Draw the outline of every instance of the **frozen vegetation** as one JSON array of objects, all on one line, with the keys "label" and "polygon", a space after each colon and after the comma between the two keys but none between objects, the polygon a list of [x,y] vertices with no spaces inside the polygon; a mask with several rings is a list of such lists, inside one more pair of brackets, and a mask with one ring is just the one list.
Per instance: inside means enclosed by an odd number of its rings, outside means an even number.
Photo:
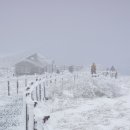
[{"label": "frozen vegetation", "polygon": [[[38,84],[44,83],[46,91],[46,97],[50,100],[42,101],[38,101],[37,107],[33,109],[31,114],[35,115],[34,119],[38,122],[36,126],[38,130],[98,130],[130,130],[130,86],[130,77],[118,77],[118,79],[102,76],[97,77],[93,77],[85,72],[81,72],[71,73],[66,72],[62,74],[48,74],[40,76],[29,76],[25,77],[25,76],[17,78],[3,79],[1,77],[0,84],[0,130],[25,130],[25,109],[24,105],[26,100],[30,105],[32,101],[29,99],[24,100],[25,90],[26,80],[27,78],[27,87],[32,86],[30,92],[33,92],[33,95],[36,95],[35,88]],[[50,119],[44,125],[42,122],[43,117],[49,115],[50,115]],[[7,83],[8,79],[10,82],[10,92],[11,96],[7,96]],[[19,92],[18,95],[16,89],[17,87],[17,81],[19,81]],[[31,85],[32,81],[35,84]],[[42,90],[43,93],[43,87]],[[43,94],[42,97],[43,100]]]}]

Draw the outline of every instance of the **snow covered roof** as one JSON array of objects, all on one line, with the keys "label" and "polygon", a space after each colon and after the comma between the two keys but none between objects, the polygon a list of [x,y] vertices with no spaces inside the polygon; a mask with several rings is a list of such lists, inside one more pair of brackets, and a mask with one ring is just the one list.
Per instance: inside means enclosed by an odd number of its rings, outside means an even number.
[{"label": "snow covered roof", "polygon": [[25,53],[21,53],[16,55],[12,55],[5,57],[1,57],[0,60],[0,68],[5,67],[5,68],[9,68],[13,67],[18,63],[23,61],[27,61],[28,60],[28,62],[30,62],[34,64],[34,63],[34,61],[29,60],[26,58],[28,58],[34,55],[37,55],[39,61],[39,64],[38,62],[37,64],[38,60],[36,63],[35,61],[35,64],[39,65],[38,64],[40,65],[41,64],[49,63],[47,64],[52,64],[52,60],[50,60],[43,56],[38,53],[34,53],[26,52]]},{"label": "snow covered roof", "polygon": [[42,67],[53,63],[51,62],[53,61],[49,60],[41,55],[37,53],[35,53],[19,61],[17,64],[23,61],[26,61],[37,66]]}]

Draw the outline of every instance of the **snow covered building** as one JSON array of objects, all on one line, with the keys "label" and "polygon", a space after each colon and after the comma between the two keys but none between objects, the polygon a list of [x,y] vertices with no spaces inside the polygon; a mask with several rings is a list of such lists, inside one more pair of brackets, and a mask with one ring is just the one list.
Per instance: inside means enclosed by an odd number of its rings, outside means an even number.
[{"label": "snow covered building", "polygon": [[22,60],[16,64],[15,65],[15,75],[19,76],[22,75],[30,75],[39,74],[43,74],[45,72],[52,72],[52,65],[53,67],[52,63],[54,62],[50,61],[44,57],[43,57],[40,55],[36,53],[32,55],[27,57],[28,58],[26,58]]}]

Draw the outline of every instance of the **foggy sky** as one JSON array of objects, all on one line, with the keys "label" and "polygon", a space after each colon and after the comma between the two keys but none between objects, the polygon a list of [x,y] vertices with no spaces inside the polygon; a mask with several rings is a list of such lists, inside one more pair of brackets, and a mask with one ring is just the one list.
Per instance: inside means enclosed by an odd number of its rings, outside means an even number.
[{"label": "foggy sky", "polygon": [[47,57],[55,60],[57,64],[65,64],[88,65],[94,62],[107,66],[115,65],[121,72],[125,73],[130,74],[130,0],[20,0],[1,0],[0,3],[0,56],[15,54],[26,51],[39,52]]}]

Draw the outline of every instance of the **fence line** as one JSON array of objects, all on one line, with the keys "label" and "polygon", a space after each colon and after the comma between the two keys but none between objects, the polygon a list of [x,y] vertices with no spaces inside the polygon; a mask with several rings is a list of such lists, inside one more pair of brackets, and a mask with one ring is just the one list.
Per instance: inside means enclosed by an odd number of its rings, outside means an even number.
[{"label": "fence line", "polygon": [[[48,100],[48,96],[47,92],[49,87],[55,87],[59,85],[63,88],[64,87],[64,83],[66,80],[67,79],[72,79],[73,82],[73,79],[75,83],[76,77],[76,76],[72,74],[67,75],[65,74],[60,74],[56,75],[52,74],[53,75],[47,75],[28,77],[23,77],[8,79],[5,81],[4,81],[5,83],[4,87],[8,89],[4,89],[2,90],[7,91],[7,96],[15,96],[20,94],[24,96],[23,97],[24,101],[23,100],[25,111],[25,115],[26,125],[25,129],[28,130],[34,130],[36,126],[37,123],[35,119],[35,115],[34,115],[33,111],[36,107],[39,102],[45,102],[43,101]],[[5,87],[5,86],[7,82],[7,87]]]}]

